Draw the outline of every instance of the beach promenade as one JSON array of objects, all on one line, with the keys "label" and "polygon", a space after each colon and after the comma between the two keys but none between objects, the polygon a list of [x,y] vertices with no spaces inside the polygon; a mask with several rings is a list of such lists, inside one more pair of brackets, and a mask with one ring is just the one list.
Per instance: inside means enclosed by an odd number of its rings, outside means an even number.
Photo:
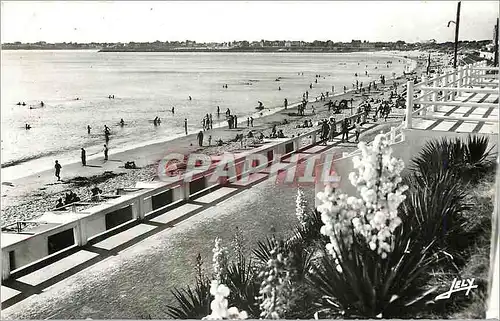
[{"label": "beach promenade", "polygon": [[[91,241],[83,247],[74,248],[54,258],[40,262],[29,268],[15,271],[2,287],[2,307],[11,311],[19,311],[17,307],[22,310],[40,295],[49,291],[55,286],[62,284],[88,269],[102,269],[104,262],[137,245],[157,235],[165,235],[171,229],[198,216],[221,214],[213,209],[224,201],[235,201],[249,191],[265,184],[269,177],[269,171],[263,170],[253,175],[248,184],[231,184],[213,189],[158,213],[144,221],[139,221],[129,226],[119,228]],[[155,164],[169,153],[175,152],[185,155],[196,152],[208,153],[236,150],[241,148],[239,142],[222,148],[210,147],[200,148],[196,146],[196,138],[193,134],[173,141],[136,148],[126,152],[110,153],[110,158],[106,163],[100,157],[88,161],[89,166],[83,167],[79,163],[63,164],[62,183],[56,183],[53,171],[46,171],[18,180],[13,180],[8,186],[2,186],[7,204],[14,206],[28,195],[40,193],[42,198],[53,199],[71,187],[75,178],[82,177],[90,178],[99,176],[105,171],[131,176],[130,182],[145,181],[152,181],[156,175]],[[255,128],[243,128],[236,130],[218,128],[209,133],[214,137],[222,137],[226,141],[233,138],[238,133],[243,133],[250,129],[256,132],[262,131],[267,133],[273,124],[285,129],[287,136],[300,134],[312,129],[296,129],[296,125],[305,119],[320,120],[331,115],[324,106],[324,102],[311,102],[307,105],[316,104],[316,113],[296,119],[288,114],[296,112],[296,106],[256,120]],[[340,154],[355,150],[356,145],[352,143],[342,143],[338,137],[326,146],[316,145],[299,152],[299,156],[302,161],[328,150]],[[399,125],[403,116],[402,112],[397,112],[386,122],[380,120],[363,124],[361,138],[368,141],[381,130],[388,131],[389,127]],[[134,160],[138,166],[150,171],[143,176],[148,179],[139,179],[130,174],[142,170],[126,170],[122,168],[123,162]],[[361,96],[351,92],[344,95],[339,95],[334,99],[354,99],[354,108],[362,101]],[[275,220],[273,226],[279,226],[286,232],[287,220]],[[261,212],[259,226],[267,226],[265,217]],[[384,91],[372,93],[374,97],[385,97]],[[55,318],[68,317],[72,314],[59,314]],[[392,85],[393,81],[389,80],[384,89]],[[284,168],[296,164],[288,164],[284,160]],[[199,242],[211,243],[206,239],[200,239]],[[289,120],[289,124],[283,125],[283,119]],[[352,131],[349,140],[353,141],[354,135]],[[245,214],[250,215],[249,211],[242,211],[241,215]],[[31,318],[43,315],[34,313]],[[350,115],[349,109],[343,113]],[[85,188],[92,187],[90,182]],[[315,197],[311,194],[311,203]],[[30,307],[25,312],[33,311]]]},{"label": "beach promenade", "polygon": [[[252,193],[248,190],[261,189],[262,184],[273,184],[274,180],[269,181],[269,167],[256,173],[252,174],[247,183],[236,182],[225,185],[195,196],[184,202],[178,203],[174,206],[155,213],[146,219],[118,229],[90,241],[84,246],[71,249],[63,255],[14,273],[9,280],[5,281],[2,287],[2,307],[8,311],[17,311],[16,305],[26,299],[28,303],[33,299],[38,302],[37,295],[48,292],[54,286],[68,279],[79,273],[86,274],[84,270],[94,266],[106,270],[107,260],[122,253],[133,249],[136,245],[140,247],[155,235],[167,237],[169,230],[181,224],[185,226],[193,217],[198,216],[215,218],[223,214],[214,208],[220,206],[222,202],[244,198],[245,193]],[[307,159],[327,150],[334,151],[339,154],[343,151],[341,140],[338,136],[334,141],[324,145],[314,145],[299,152],[300,163],[305,163]],[[367,123],[362,126],[363,139],[369,139],[379,132],[382,127],[388,127],[379,124]],[[278,230],[285,232],[291,218],[288,213],[284,221],[275,220],[271,218]],[[299,165],[286,158],[282,163],[282,171]],[[263,219],[267,213],[253,213]],[[354,134],[350,134],[349,139],[354,140]],[[54,317],[67,317],[63,314]],[[247,215],[252,216],[246,211],[242,211]],[[30,317],[41,316],[36,314]],[[291,190],[296,191],[292,186]]]}]

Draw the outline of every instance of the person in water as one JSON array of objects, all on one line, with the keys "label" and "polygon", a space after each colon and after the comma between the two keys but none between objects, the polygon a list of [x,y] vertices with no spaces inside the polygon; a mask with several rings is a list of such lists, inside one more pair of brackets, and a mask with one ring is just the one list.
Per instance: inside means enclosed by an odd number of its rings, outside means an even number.
[{"label": "person in water", "polygon": [[82,166],[86,166],[86,150],[83,148],[81,148],[81,158]]},{"label": "person in water", "polygon": [[192,99],[192,97],[190,95],[189,98],[190,102]]},{"label": "person in water", "polygon": [[22,106],[26,106],[26,103],[24,102],[23,101]]},{"label": "person in water", "polygon": [[172,107],[171,111],[173,115],[174,113],[175,115],[175,107]]},{"label": "person in water", "polygon": [[90,135],[91,127],[89,124],[87,127],[88,135],[89,133]]},{"label": "person in water", "polygon": [[125,123],[123,119],[123,117],[120,121],[120,125],[123,127]]},{"label": "person in water", "polygon": [[288,105],[288,101],[286,97],[284,100],[284,108],[287,109]]},{"label": "person in water", "polygon": [[184,123],[185,134],[188,135],[188,122],[187,118],[185,118]]},{"label": "person in water", "polygon": [[60,178],[60,174],[62,166],[58,163],[58,160],[56,160],[55,163],[55,175],[58,179],[58,181],[62,180]]},{"label": "person in water", "polygon": [[108,152],[109,150],[106,144],[104,146],[104,160],[107,161],[108,159]]},{"label": "person in water", "polygon": [[26,123],[25,128],[27,130],[31,129],[31,127],[28,123],[27,125]]},{"label": "person in water", "polygon": [[42,100],[40,104],[42,108],[43,106],[44,108],[44,104],[45,105],[43,101]]}]

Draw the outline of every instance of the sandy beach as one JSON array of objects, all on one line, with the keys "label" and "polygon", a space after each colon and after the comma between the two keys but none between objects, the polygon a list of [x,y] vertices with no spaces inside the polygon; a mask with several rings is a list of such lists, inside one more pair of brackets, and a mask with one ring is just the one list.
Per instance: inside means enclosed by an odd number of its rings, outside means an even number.
[{"label": "sandy beach", "polygon": [[[273,114],[254,119],[254,128],[248,128],[246,122],[239,121],[238,129],[217,128],[204,132],[204,147],[199,147],[195,133],[165,142],[153,144],[115,153],[110,148],[109,159],[106,163],[102,156],[87,161],[87,167],[82,167],[81,163],[62,164],[61,181],[57,182],[52,169],[22,178],[2,183],[2,226],[21,220],[28,220],[38,217],[46,211],[53,209],[58,198],[63,197],[64,193],[71,190],[84,199],[90,196],[90,188],[96,184],[105,193],[112,193],[118,188],[132,187],[139,181],[153,181],[156,177],[156,163],[163,158],[166,154],[174,152],[186,155],[195,152],[216,155],[242,148],[240,142],[228,142],[235,139],[237,134],[246,134],[251,130],[256,134],[261,132],[268,136],[273,125],[284,131],[285,136],[290,137],[311,131],[311,128],[296,128],[298,124],[302,124],[306,120],[311,120],[315,125],[319,120],[332,116],[338,119],[342,118],[341,114],[332,114],[324,104],[329,100],[353,99],[353,113],[362,100],[361,95],[353,92],[330,97],[325,101],[309,102],[305,110],[305,116],[289,116],[297,111],[296,107],[281,110]],[[388,89],[395,81],[399,84],[398,93],[402,92],[402,86],[407,82],[401,76],[394,80],[387,79],[384,87],[377,81],[380,92],[370,93],[369,97],[378,98],[388,98]],[[392,120],[402,120],[404,109],[393,109],[388,123]],[[212,145],[220,138],[226,143],[222,146],[208,146],[208,135],[212,135]],[[128,161],[134,161],[139,169],[126,169],[122,166]],[[356,144],[352,143],[341,144],[348,151],[356,148]],[[350,115],[351,108],[342,110],[342,115]],[[289,124],[282,124],[286,118]],[[360,140],[367,139],[369,135],[365,138],[361,135]],[[312,106],[314,106],[315,114],[312,114]],[[417,74],[421,68],[417,67]],[[385,120],[378,120],[380,124]]]}]

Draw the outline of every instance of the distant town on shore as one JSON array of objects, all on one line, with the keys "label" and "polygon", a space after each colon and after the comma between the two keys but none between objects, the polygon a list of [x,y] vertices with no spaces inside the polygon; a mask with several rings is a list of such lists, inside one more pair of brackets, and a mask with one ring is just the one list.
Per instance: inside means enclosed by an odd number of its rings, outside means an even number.
[{"label": "distant town on shore", "polygon": [[[103,52],[223,52],[349,52],[390,50],[434,50],[445,51],[453,49],[454,42],[437,43],[433,38],[431,40],[413,43],[407,43],[403,41],[389,42],[373,42],[358,40],[354,40],[350,42],[316,41],[311,42],[299,41],[272,41],[264,40],[251,42],[247,41],[237,41],[218,43],[214,42],[204,43],[189,40],[183,41],[169,41],[114,43],[81,43],[71,42],[49,43],[42,41],[31,43],[24,43],[18,42],[2,44],[2,49],[7,50],[90,50],[94,49]],[[478,41],[460,41],[458,46],[462,49],[484,51],[492,51],[491,39]]]}]

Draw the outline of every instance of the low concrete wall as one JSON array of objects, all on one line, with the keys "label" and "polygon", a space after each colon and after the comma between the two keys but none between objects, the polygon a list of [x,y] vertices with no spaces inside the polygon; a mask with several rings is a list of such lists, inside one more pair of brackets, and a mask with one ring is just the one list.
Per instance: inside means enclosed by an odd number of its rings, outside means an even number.
[{"label": "low concrete wall", "polygon": [[[8,238],[13,233],[2,233],[2,248],[3,268],[2,279],[7,279],[10,275],[10,262],[9,252],[14,251],[15,270],[49,256],[48,245],[48,237],[69,229],[73,229],[74,243],[79,246],[84,246],[90,240],[117,227],[107,225],[120,223],[119,227],[138,220],[142,220],[147,216],[163,211],[173,204],[187,200],[194,195],[205,192],[210,188],[236,181],[243,176],[269,166],[277,159],[281,159],[306,148],[316,145],[320,129],[316,128],[300,136],[284,139],[277,139],[254,149],[237,154],[234,162],[238,175],[224,179],[219,178],[215,180],[210,179],[216,170],[216,164],[203,173],[196,172],[186,173],[184,175],[192,174],[193,179],[187,182],[181,177],[172,182],[159,182],[137,183],[135,191],[128,193],[125,189],[120,189],[117,198],[107,200],[106,202],[80,212],[48,212],[50,219],[45,218],[46,223],[56,223],[61,225],[55,227],[25,238]],[[261,164],[256,168],[248,169],[245,165],[247,157],[253,154],[260,154],[266,158],[267,162]],[[131,219],[125,222],[126,218],[110,218],[111,215],[128,215],[132,213]],[[304,139],[310,140],[309,144],[301,145]],[[348,119],[360,117],[360,114],[347,117]],[[42,223],[43,217],[32,222]],[[165,195],[170,190],[171,194]],[[197,183],[191,182],[197,179]]]}]

